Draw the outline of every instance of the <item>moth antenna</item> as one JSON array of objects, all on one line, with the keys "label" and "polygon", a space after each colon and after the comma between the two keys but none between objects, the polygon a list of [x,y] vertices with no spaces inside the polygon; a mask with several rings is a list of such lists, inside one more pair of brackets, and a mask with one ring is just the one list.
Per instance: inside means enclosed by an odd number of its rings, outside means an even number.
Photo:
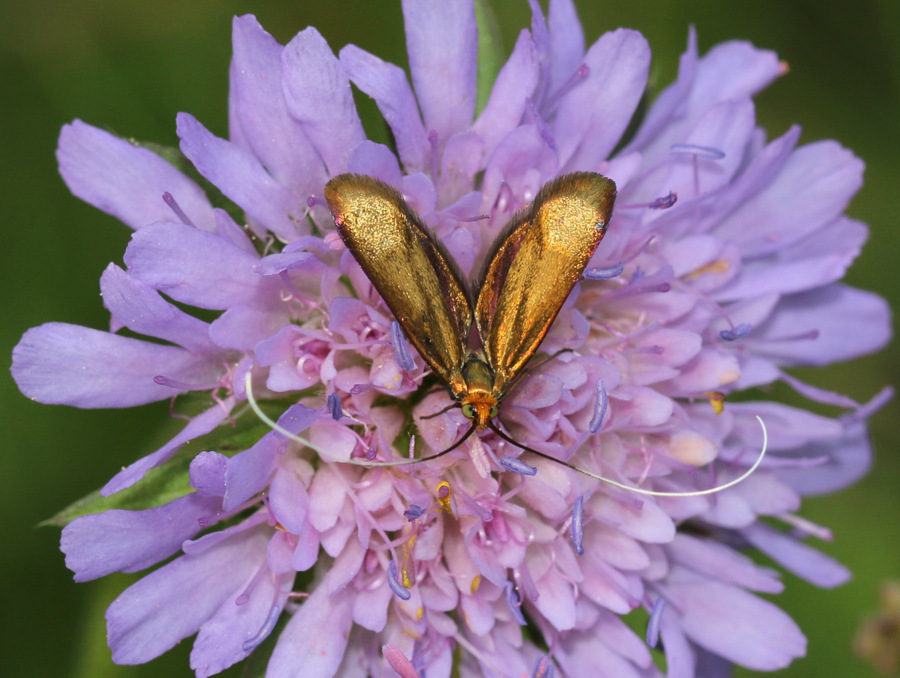
[{"label": "moth antenna", "polygon": [[504,440],[526,451],[569,468],[592,478],[633,493],[649,496],[666,497],[689,497],[711,495],[722,491],[740,483],[751,475],[758,468],[766,453],[768,444],[767,429],[761,417],[756,415],[762,429],[763,435],[762,449],[752,466],[740,476],[724,484],[709,489],[681,492],[655,491],[629,486],[599,475],[521,444],[511,438],[491,422],[487,423],[489,427]]},{"label": "moth antenna", "polygon": [[[647,496],[670,497],[683,497],[702,496],[714,494],[738,484],[755,472],[766,454],[768,441],[767,430],[761,417],[757,415],[763,434],[763,444],[760,453],[752,466],[740,476],[726,483],[712,488],[687,492],[677,492],[655,491],[629,486],[599,475],[526,446],[514,440],[489,421],[487,426],[504,440],[519,448],[555,463],[565,466],[584,475],[627,491]],[[249,372],[245,375],[245,386],[248,403],[257,417],[271,429],[294,441],[315,451],[326,459],[334,459],[325,450],[310,441],[287,430],[271,419],[261,410],[252,392],[251,376]],[[477,427],[473,424],[461,438],[448,448],[436,454],[422,458],[383,462],[354,459],[334,460],[366,467],[400,467],[430,461],[441,457],[456,449],[474,433]]]},{"label": "moth antenna", "polygon": [[571,348],[562,348],[550,355],[542,357],[541,359],[536,360],[533,364],[529,364],[525,369],[515,376],[509,384],[504,388],[504,393],[510,392],[527,376],[531,375],[539,368],[563,354],[569,352],[575,352]]},{"label": "moth antenna", "polygon": [[438,411],[418,418],[423,419],[429,419],[433,418],[450,410],[455,408],[462,407],[461,403],[454,402]]},{"label": "moth antenna", "polygon": [[368,467],[394,467],[410,465],[432,460],[443,456],[456,449],[472,435],[476,429],[474,425],[456,442],[448,448],[436,454],[422,458],[383,462],[354,459],[337,460],[323,449],[312,442],[287,430],[269,417],[261,410],[252,392],[251,376],[249,371],[245,376],[245,387],[248,403],[257,417],[271,429],[290,439],[315,451],[321,456],[326,459]]}]

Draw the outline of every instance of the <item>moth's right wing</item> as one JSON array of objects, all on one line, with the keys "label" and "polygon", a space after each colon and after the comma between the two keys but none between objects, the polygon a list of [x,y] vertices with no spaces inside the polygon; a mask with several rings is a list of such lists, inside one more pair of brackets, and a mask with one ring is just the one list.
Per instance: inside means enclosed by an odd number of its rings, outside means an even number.
[{"label": "moth's right wing", "polygon": [[596,173],[580,172],[560,177],[546,184],[540,191],[531,206],[516,215],[499,237],[487,259],[475,308],[475,319],[484,344],[488,362],[494,370],[494,390],[501,394],[512,384],[539,347],[563,304],[578,280],[607,230],[616,196],[616,187],[613,181]]},{"label": "moth's right wing", "polygon": [[341,238],[400,324],[408,338],[439,378],[447,384],[455,396],[465,391],[461,370],[467,354],[467,340],[473,317],[466,289],[451,257],[394,188],[379,180],[364,175],[344,174],[332,178],[326,186],[324,194]]}]

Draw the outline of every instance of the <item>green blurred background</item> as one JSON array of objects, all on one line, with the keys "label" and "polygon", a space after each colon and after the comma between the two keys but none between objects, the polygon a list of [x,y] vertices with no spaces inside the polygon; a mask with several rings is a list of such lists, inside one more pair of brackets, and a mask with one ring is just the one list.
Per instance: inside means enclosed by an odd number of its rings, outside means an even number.
[{"label": "green blurred background", "polygon": [[[183,3],[85,0],[6,0],[0,7],[2,207],[5,211],[1,268],[4,318],[0,354],[7,356],[26,328],[52,320],[105,329],[108,319],[98,294],[98,276],[109,261],[121,263],[129,229],[70,195],[56,172],[54,152],[60,126],[76,117],[124,136],[175,146],[174,115],[189,110],[217,134],[227,136],[226,100],[232,14],[252,13],[283,43],[308,24],[318,27],[335,50],[351,42],[396,63],[406,63],[399,2],[365,0],[293,3],[272,1],[207,0]],[[835,137],[867,161],[866,184],[847,211],[871,226],[871,242],[848,275],[849,281],[898,302],[898,186],[900,182],[900,4],[893,0],[865,0],[850,4],[807,1],[732,2],[577,1],[589,43],[606,30],[625,25],[643,31],[654,51],[651,84],[657,91],[674,77],[689,23],[697,26],[702,53],[718,42],[738,37],[778,52],[791,71],[757,99],[758,118],[774,138],[796,121],[804,127],[803,142]],[[40,521],[106,481],[118,468],[151,451],[180,426],[169,419],[166,403],[124,411],[83,411],[28,402],[5,374],[1,380],[3,439],[7,441],[0,460],[3,543],[0,612],[3,616],[1,673],[5,676],[188,676],[189,641],[147,667],[113,667],[104,641],[103,610],[130,579],[119,577],[75,585],[58,549],[58,529],[36,527]],[[897,401],[878,414],[871,426],[877,454],[875,473],[843,494],[806,501],[801,515],[834,528],[835,542],[822,548],[852,568],[856,578],[841,589],[823,592],[787,575],[787,592],[776,599],[809,634],[809,655],[781,673],[785,676],[878,676],[852,653],[851,641],[859,620],[877,607],[879,585],[886,578],[900,578],[900,464],[898,460]],[[884,385],[897,382],[897,352],[891,351],[821,371],[802,371],[802,378],[865,402]],[[507,50],[530,16],[525,0],[496,1]]]}]

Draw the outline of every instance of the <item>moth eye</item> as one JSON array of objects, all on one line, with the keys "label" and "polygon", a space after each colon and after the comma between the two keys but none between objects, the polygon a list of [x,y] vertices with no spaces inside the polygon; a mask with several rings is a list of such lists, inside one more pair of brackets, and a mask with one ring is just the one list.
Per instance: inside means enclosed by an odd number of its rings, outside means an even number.
[{"label": "moth eye", "polygon": [[462,406],[462,415],[468,419],[473,419],[475,416],[475,408],[470,404],[466,404]]}]

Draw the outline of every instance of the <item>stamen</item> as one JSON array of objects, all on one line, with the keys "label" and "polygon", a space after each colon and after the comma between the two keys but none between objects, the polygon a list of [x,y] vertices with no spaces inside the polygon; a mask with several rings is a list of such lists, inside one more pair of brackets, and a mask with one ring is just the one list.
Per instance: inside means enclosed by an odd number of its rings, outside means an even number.
[{"label": "stamen", "polygon": [[182,223],[189,226],[195,226],[190,219],[178,204],[174,197],[168,192],[164,192],[162,198],[167,205],[175,214]]},{"label": "stamen", "polygon": [[327,396],[326,403],[326,408],[331,415],[334,421],[340,421],[344,415],[341,405],[340,399],[335,393],[331,393]]},{"label": "stamen", "polygon": [[440,163],[438,141],[438,134],[436,130],[430,130],[428,134],[428,140],[430,145],[431,155],[431,177],[434,182],[437,183],[440,172]]},{"label": "stamen", "polygon": [[280,606],[276,605],[271,608],[267,617],[260,628],[254,636],[243,643],[242,648],[243,652],[250,653],[264,641],[273,630],[280,614],[281,610]]},{"label": "stamen", "polygon": [[549,104],[547,108],[547,114],[553,113],[563,97],[588,77],[590,73],[590,67],[586,64],[582,63],[569,79],[569,80],[560,87],[552,96],[548,98]]},{"label": "stamen", "polygon": [[521,600],[512,581],[507,581],[504,586],[504,593],[506,602],[511,611],[516,622],[521,626],[526,626],[527,622],[521,610]]},{"label": "stamen", "polygon": [[480,587],[481,579],[481,575],[476,575],[472,580],[470,584],[470,594],[475,595]]},{"label": "stamen", "polygon": [[708,391],[703,393],[709,398],[710,403],[713,408],[716,415],[720,415],[724,410],[725,394],[719,391]]},{"label": "stamen", "polygon": [[650,275],[643,275],[639,270],[634,274],[628,284],[621,288],[610,292],[607,298],[613,300],[639,294],[652,293],[665,293],[671,290],[672,284],[674,280],[674,270],[669,264],[663,266],[656,272]]},{"label": "stamen", "polygon": [[620,262],[619,263],[608,267],[597,267],[585,270],[583,278],[595,280],[603,280],[615,278],[621,274],[624,270],[624,263]]},{"label": "stamen", "polygon": [[742,323],[732,329],[720,331],[719,336],[726,341],[734,341],[747,335],[751,330],[752,326],[748,323]]},{"label": "stamen", "polygon": [[411,592],[402,585],[398,579],[397,567],[395,561],[391,560],[388,567],[387,578],[389,586],[393,593],[403,600],[406,601],[411,598]]},{"label": "stamen", "polygon": [[[730,270],[731,266],[730,262],[724,259],[718,259],[701,266],[690,272],[683,275],[682,279],[686,281],[693,281],[707,274],[721,274],[726,273]],[[723,310],[716,304],[716,310],[727,317]]]},{"label": "stamen", "polygon": [[668,209],[675,205],[677,201],[677,193],[671,190],[666,196],[658,198],[648,204],[648,209]]},{"label": "stamen", "polygon": [[390,339],[398,365],[405,371],[412,371],[415,367],[415,363],[410,354],[408,346],[399,323],[395,320],[390,323]]},{"label": "stamen", "polygon": [[[656,235],[650,235],[632,251],[624,255],[622,261],[626,264],[634,260],[648,249],[658,238]],[[673,276],[674,278],[674,271]]]},{"label": "stamen", "polygon": [[[264,506],[265,506],[267,513],[267,522],[269,526],[274,527],[279,524],[278,522],[268,496],[265,492],[261,497]],[[249,595],[244,595],[240,597],[239,596],[237,604],[242,605],[249,600]],[[243,602],[240,601],[244,598]]]},{"label": "stamen", "polygon": [[415,504],[411,504],[408,509],[404,511],[403,515],[407,517],[408,522],[412,523],[419,518],[425,513],[425,509]]},{"label": "stamen", "polygon": [[853,412],[845,416],[851,421],[862,421],[870,417],[890,401],[894,395],[894,389],[891,387],[885,387],[868,402],[860,406]]},{"label": "stamen", "polygon": [[589,429],[591,433],[596,433],[602,426],[608,406],[608,396],[604,380],[599,377],[596,383],[597,395],[595,402],[594,412],[591,420],[589,424]]},{"label": "stamen", "polygon": [[555,669],[548,655],[543,655],[537,659],[532,675],[532,678],[553,678],[555,673]]},{"label": "stamen", "polygon": [[793,341],[814,340],[818,339],[820,333],[818,329],[812,329],[805,332],[799,333],[795,335],[787,335],[779,337],[767,337],[766,342],[783,341]]},{"label": "stamen", "polygon": [[655,600],[648,624],[646,635],[646,644],[651,648],[657,647],[659,640],[659,633],[661,618],[666,606],[666,602],[661,596]]},{"label": "stamen", "polygon": [[674,155],[680,155],[687,156],[693,167],[693,187],[694,195],[698,197],[701,193],[700,180],[700,159],[720,160],[725,157],[725,152],[717,148],[691,144],[672,144],[669,151]]},{"label": "stamen", "polygon": [[829,528],[818,525],[805,518],[792,514],[781,514],[779,519],[795,528],[801,533],[801,537],[805,538],[809,534],[821,540],[829,542],[833,541],[833,536],[832,532]]},{"label": "stamen", "polygon": [[625,353],[632,355],[662,355],[665,351],[664,347],[658,344],[649,346],[636,347],[625,349]]},{"label": "stamen", "polygon": [[317,206],[321,206],[327,209],[328,205],[323,196],[309,195],[306,202],[309,209],[312,209]]},{"label": "stamen", "polygon": [[191,384],[171,379],[162,375],[156,375],[153,379],[156,384],[169,387],[181,391],[206,390],[214,389],[218,387],[218,383],[200,384]]},{"label": "stamen", "polygon": [[514,458],[507,455],[499,459],[499,464],[505,468],[506,470],[529,476],[535,476],[537,472],[537,468],[531,466],[517,458]]},{"label": "stamen", "polygon": [[468,217],[461,217],[457,218],[457,222],[468,223],[472,223],[476,222],[490,219],[490,215],[485,214],[483,215],[479,215]]},{"label": "stamen", "polygon": [[404,655],[400,649],[393,645],[386,644],[382,646],[382,655],[388,663],[401,678],[421,678],[420,674],[415,668],[412,662]]},{"label": "stamen", "polygon": [[535,126],[541,139],[546,143],[549,148],[555,151],[557,150],[556,142],[546,122],[539,112],[533,100],[530,97],[526,99],[526,106],[531,115],[531,121]]},{"label": "stamen", "polygon": [[263,577],[265,569],[264,568],[260,568],[242,592],[236,598],[234,602],[236,606],[243,606],[250,600],[250,596]]},{"label": "stamen", "polygon": [[578,555],[584,555],[583,540],[583,504],[584,496],[580,495],[576,500],[573,510],[571,530],[573,545],[575,550]]},{"label": "stamen", "polygon": [[453,510],[451,504],[452,490],[450,484],[446,481],[441,481],[436,488],[436,492],[438,501],[442,510],[452,514]]},{"label": "stamen", "polygon": [[719,160],[726,156],[725,152],[717,148],[692,144],[678,143],[670,145],[670,152],[674,154],[689,155],[697,157],[701,157]]},{"label": "stamen", "polygon": [[626,209],[668,209],[675,205],[677,201],[677,193],[671,190],[667,195],[655,199],[649,202],[643,203],[631,203],[615,207],[617,210]]}]

